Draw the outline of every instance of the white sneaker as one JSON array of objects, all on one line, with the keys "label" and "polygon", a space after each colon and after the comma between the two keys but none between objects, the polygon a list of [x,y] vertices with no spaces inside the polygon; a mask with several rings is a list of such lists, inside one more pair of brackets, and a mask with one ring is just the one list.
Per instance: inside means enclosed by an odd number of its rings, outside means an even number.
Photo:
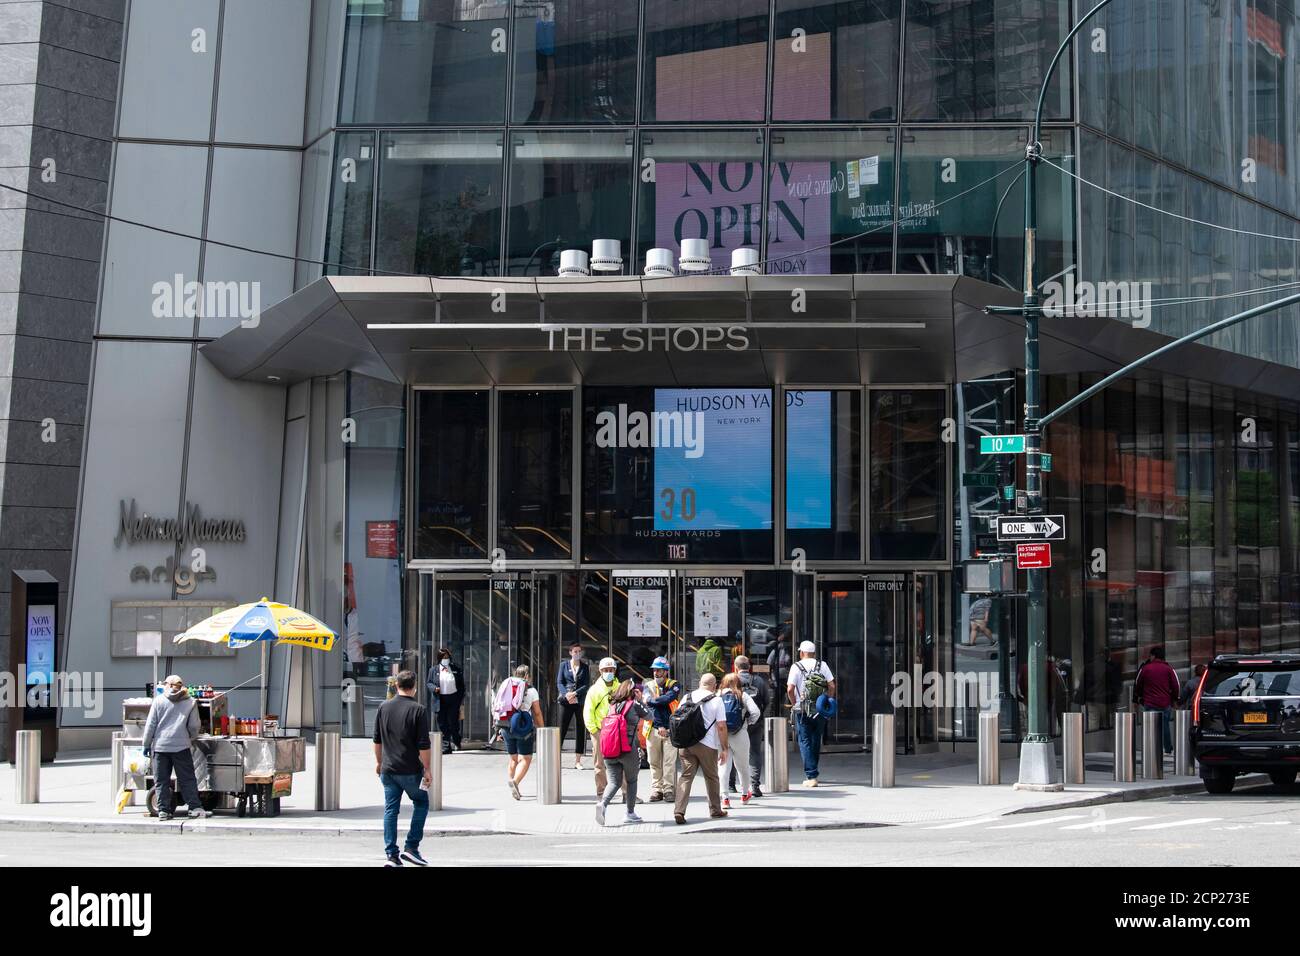
[{"label": "white sneaker", "polygon": [[605,826],[606,812],[606,806],[601,802],[597,802],[595,810],[595,819],[599,826]]},{"label": "white sneaker", "polygon": [[802,785],[805,788],[816,788],[818,785],[818,780],[815,778],[811,778],[805,780]]},{"label": "white sneaker", "polygon": [[633,812],[627,812],[625,816],[625,822],[630,823],[642,823],[645,821],[640,816]]}]

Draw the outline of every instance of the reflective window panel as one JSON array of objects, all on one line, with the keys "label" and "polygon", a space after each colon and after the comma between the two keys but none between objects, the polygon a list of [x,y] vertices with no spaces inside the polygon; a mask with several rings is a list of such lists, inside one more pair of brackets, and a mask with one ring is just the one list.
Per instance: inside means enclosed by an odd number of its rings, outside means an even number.
[{"label": "reflective window panel", "polygon": [[871,540],[870,559],[939,561],[944,558],[946,490],[945,447],[941,437],[946,406],[945,389],[907,390],[877,389],[870,392],[869,474],[870,504],[868,513]]},{"label": "reflective window panel", "polygon": [[340,97],[340,122],[345,124],[496,123],[504,122],[510,0],[348,0]]},{"label": "reflective window panel", "polygon": [[631,123],[635,121],[636,71],[638,4],[605,0],[515,0],[513,107],[514,123]]},{"label": "reflective window panel", "polygon": [[566,132],[516,131],[512,133],[507,251],[507,270],[510,275],[557,275],[560,251],[572,247],[590,252],[593,239],[619,239],[626,264],[631,246],[632,134],[626,131]]},{"label": "reflective window panel", "polygon": [[498,546],[505,550],[507,557],[536,560],[572,558],[572,532],[573,392],[566,389],[530,391],[503,390],[498,393],[499,422],[498,451],[499,498],[498,503]]},{"label": "reflective window panel", "polygon": [[503,137],[501,133],[458,131],[430,133],[393,132],[382,135],[382,159],[380,171],[376,260],[376,269],[425,275],[499,275]]},{"label": "reflective window panel", "polygon": [[772,121],[804,122],[821,120],[890,122],[896,119],[901,0],[777,0],[772,101]]},{"label": "reflective window panel", "polygon": [[887,273],[892,271],[894,172],[894,146],[896,133],[870,129],[830,130],[773,130],[769,174],[767,273],[776,274]]},{"label": "reflective window panel", "polygon": [[760,122],[766,117],[769,0],[645,0],[644,97],[642,119],[646,122]]},{"label": "reflective window panel", "polygon": [[415,534],[415,559],[460,558],[468,559],[487,558],[489,473],[488,466],[488,392],[484,390],[415,391],[416,414],[414,486]]},{"label": "reflective window panel", "polygon": [[329,265],[324,267],[325,274],[366,274],[370,267],[375,161],[375,134],[371,132],[338,132],[332,190],[324,258]]},{"label": "reflective window panel", "polygon": [[803,548],[807,558],[818,560],[860,560],[860,390],[840,390],[792,390],[785,392],[785,552]]}]

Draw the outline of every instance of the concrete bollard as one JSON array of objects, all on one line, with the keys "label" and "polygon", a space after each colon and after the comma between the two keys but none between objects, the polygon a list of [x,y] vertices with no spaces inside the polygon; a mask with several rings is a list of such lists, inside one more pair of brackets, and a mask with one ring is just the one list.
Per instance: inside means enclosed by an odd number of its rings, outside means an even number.
[{"label": "concrete bollard", "polygon": [[34,804],[39,803],[40,786],[39,782],[41,746],[41,732],[37,730],[21,730],[16,733],[15,760],[17,773],[16,804]]},{"label": "concrete bollard", "polygon": [[788,792],[789,785],[788,719],[781,717],[767,717],[764,722],[764,770],[762,783],[766,792],[771,793]]},{"label": "concrete bollard", "polygon": [[443,807],[443,735],[440,731],[430,732],[430,773],[431,781],[429,791],[430,811],[441,811]]},{"label": "concrete bollard", "polygon": [[1142,732],[1143,744],[1142,755],[1143,779],[1153,780],[1164,779],[1163,769],[1162,728],[1163,714],[1155,711],[1143,714]]},{"label": "concrete bollard", "polygon": [[983,786],[1000,785],[1000,714],[996,712],[984,712],[979,714],[978,727],[978,784]]},{"label": "concrete bollard", "polygon": [[1192,712],[1188,710],[1176,710],[1175,714],[1174,765],[1174,776],[1196,776],[1196,771],[1193,753],[1191,733],[1192,725]]},{"label": "concrete bollard", "polygon": [[873,714],[872,719],[872,777],[871,784],[873,788],[892,788],[895,784],[895,718],[893,714]]},{"label": "concrete bollard", "polygon": [[1134,715],[1130,712],[1117,712],[1114,716],[1114,781],[1119,782],[1135,782],[1134,737]]},{"label": "concrete bollard", "polygon": [[111,735],[110,766],[110,806],[116,808],[119,794],[121,791],[123,779],[122,770],[122,758],[123,746],[122,741],[126,735],[125,731],[113,731]]},{"label": "concrete bollard", "polygon": [[538,777],[538,803],[545,805],[556,805],[562,803],[562,759],[560,731],[558,727],[539,727],[536,732],[536,753]]},{"label": "concrete bollard", "polygon": [[1064,784],[1083,784],[1086,780],[1086,772],[1084,746],[1084,714],[1079,712],[1067,712],[1063,716]]},{"label": "concrete bollard", "polygon": [[341,735],[336,732],[319,732],[316,737],[315,746],[315,788],[314,807],[316,811],[337,811],[340,806],[341,776]]}]

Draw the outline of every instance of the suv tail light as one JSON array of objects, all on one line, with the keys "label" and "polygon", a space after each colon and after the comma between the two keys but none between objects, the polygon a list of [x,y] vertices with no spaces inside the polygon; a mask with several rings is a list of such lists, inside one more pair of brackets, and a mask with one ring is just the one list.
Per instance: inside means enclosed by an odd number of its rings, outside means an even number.
[{"label": "suv tail light", "polygon": [[1203,687],[1209,673],[1208,667],[1203,673],[1193,698],[1193,726],[1199,726],[1200,718],[1200,704]]}]

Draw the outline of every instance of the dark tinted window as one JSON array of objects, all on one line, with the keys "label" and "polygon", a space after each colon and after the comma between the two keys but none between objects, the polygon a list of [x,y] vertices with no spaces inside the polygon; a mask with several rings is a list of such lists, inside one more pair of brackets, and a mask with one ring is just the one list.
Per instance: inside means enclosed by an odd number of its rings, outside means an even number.
[{"label": "dark tinted window", "polygon": [[1220,669],[1211,668],[1205,682],[1203,696],[1212,697],[1292,696],[1300,694],[1300,671],[1292,669],[1260,670],[1250,670],[1243,668]]},{"label": "dark tinted window", "polygon": [[509,558],[546,559],[566,559],[572,556],[572,418],[573,392],[566,390],[516,391],[499,391],[499,419],[498,470],[500,486],[498,510],[498,542]]},{"label": "dark tinted window", "polygon": [[325,274],[364,274],[369,270],[373,209],[375,161],[375,134],[371,132],[339,132],[337,140],[332,193],[325,252]]},{"label": "dark tinted window", "polygon": [[415,558],[485,558],[487,554],[488,512],[488,391],[426,391],[416,391],[416,455],[414,500],[416,516]]},{"label": "dark tinted window", "polygon": [[878,560],[941,560],[944,555],[944,530],[943,513],[946,501],[945,448],[942,437],[946,392],[941,390],[880,390],[870,392],[869,477],[870,496],[871,559]]}]

